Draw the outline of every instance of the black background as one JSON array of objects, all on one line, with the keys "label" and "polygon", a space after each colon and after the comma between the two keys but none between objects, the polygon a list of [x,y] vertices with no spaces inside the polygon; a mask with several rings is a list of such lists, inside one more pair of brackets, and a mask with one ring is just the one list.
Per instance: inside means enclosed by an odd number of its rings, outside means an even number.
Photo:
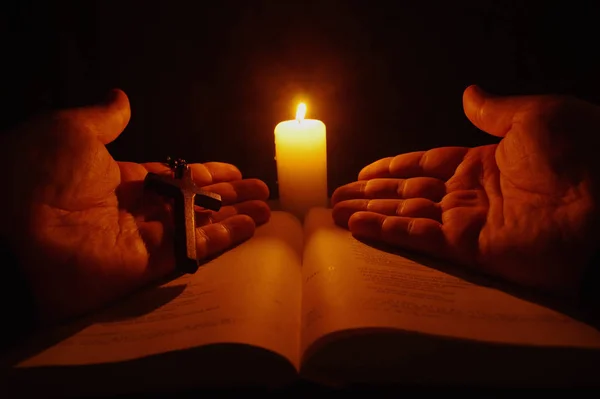
[{"label": "black background", "polygon": [[89,104],[102,99],[108,89],[118,86],[129,95],[133,118],[124,133],[108,147],[117,160],[146,161],[163,160],[167,155],[183,157],[193,162],[220,161],[235,163],[246,176],[264,179],[276,197],[273,128],[280,121],[292,118],[299,98],[307,100],[309,117],[323,120],[327,124],[329,190],[353,180],[364,165],[384,156],[445,145],[480,145],[497,141],[471,126],[462,111],[462,91],[473,82],[497,94],[566,93],[596,102],[600,99],[600,64],[597,59],[599,7],[592,2],[462,1],[213,1],[126,1],[29,2],[12,0],[2,3],[2,67],[0,92],[3,98],[1,128],[5,130],[40,110]]}]

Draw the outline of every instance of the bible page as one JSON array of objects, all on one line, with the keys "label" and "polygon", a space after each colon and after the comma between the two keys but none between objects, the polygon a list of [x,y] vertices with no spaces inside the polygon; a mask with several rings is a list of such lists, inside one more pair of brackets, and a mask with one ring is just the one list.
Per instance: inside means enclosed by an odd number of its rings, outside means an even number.
[{"label": "bible page", "polygon": [[[94,364],[130,360],[150,355],[216,343],[243,343],[267,349],[286,357],[296,367],[299,362],[299,346],[301,286],[302,225],[292,216],[282,212],[273,212],[268,223],[257,228],[254,237],[201,266],[195,274],[183,276],[165,284],[135,295],[122,303],[88,319],[79,331],[21,362],[19,367]],[[153,309],[145,310],[152,302],[158,301],[160,296],[173,296]]]},{"label": "bible page", "polygon": [[303,349],[305,350],[318,339],[330,333],[354,329],[395,329],[449,337],[500,343],[565,347],[600,347],[600,333],[594,328],[557,311],[488,286],[475,284],[457,276],[424,265],[405,257],[380,250],[358,241],[347,230],[334,225],[330,210],[314,208],[305,220],[305,246],[303,270]]}]

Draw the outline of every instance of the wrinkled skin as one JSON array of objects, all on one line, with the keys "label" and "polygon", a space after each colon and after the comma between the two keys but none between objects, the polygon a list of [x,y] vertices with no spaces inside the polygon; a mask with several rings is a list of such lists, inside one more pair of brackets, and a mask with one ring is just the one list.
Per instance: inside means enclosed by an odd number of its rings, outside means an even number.
[{"label": "wrinkled skin", "polygon": [[359,238],[383,242],[461,264],[522,285],[555,294],[571,296],[578,293],[584,271],[590,257],[598,249],[599,207],[598,189],[600,181],[598,156],[593,145],[600,130],[600,107],[570,97],[550,96],[494,97],[475,86],[468,87],[463,96],[464,112],[473,124],[485,132],[502,138],[498,144],[472,148],[454,147],[439,148],[382,159],[367,166],[360,172],[357,181],[338,188],[333,195],[334,219],[340,225],[348,228]]},{"label": "wrinkled skin", "polygon": [[[143,190],[143,180],[148,172],[169,174],[170,170],[161,163],[140,164],[114,161],[105,146],[121,133],[129,121],[130,111],[127,95],[115,89],[107,103],[91,107],[65,110],[39,116],[2,138],[2,166],[9,179],[10,195],[2,197],[2,205],[8,216],[2,224],[1,237],[8,241],[19,260],[32,291],[41,323],[52,323],[97,309],[147,284],[171,273],[174,269],[172,212],[169,201]],[[258,179],[243,179],[238,169],[230,164],[212,162],[192,165],[195,184],[222,195],[224,205],[218,213],[198,212],[197,243],[198,257],[205,258],[215,255],[251,237],[257,225],[264,223],[269,219],[270,211],[265,201],[269,194],[267,186]]]}]

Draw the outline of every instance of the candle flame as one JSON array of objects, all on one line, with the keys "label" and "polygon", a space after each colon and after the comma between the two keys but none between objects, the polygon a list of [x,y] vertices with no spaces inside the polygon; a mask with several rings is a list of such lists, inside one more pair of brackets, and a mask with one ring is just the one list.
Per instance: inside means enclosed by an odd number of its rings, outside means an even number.
[{"label": "candle flame", "polygon": [[305,103],[300,103],[297,108],[296,117],[297,121],[300,122],[304,120],[306,113],[306,107]]}]

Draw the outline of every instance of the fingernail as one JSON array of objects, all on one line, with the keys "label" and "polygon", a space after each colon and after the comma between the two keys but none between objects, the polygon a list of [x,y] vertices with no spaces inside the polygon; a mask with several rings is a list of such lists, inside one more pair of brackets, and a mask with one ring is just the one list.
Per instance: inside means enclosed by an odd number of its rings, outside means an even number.
[{"label": "fingernail", "polygon": [[111,104],[117,98],[119,89],[111,89],[107,94],[105,98],[105,104]]},{"label": "fingernail", "polygon": [[363,239],[376,240],[380,238],[381,226],[381,221],[379,217],[375,217],[371,214],[361,212],[357,212],[351,216],[348,222],[349,229],[354,235]]},{"label": "fingernail", "polygon": [[493,94],[486,90],[481,87],[482,86],[477,85],[473,85],[473,88],[477,95],[483,97],[495,97],[498,95]]},{"label": "fingernail", "polygon": [[340,206],[334,206],[332,210],[332,216],[334,220],[335,223],[341,227],[345,228],[349,228],[348,223],[349,220],[353,213],[353,211]]}]

